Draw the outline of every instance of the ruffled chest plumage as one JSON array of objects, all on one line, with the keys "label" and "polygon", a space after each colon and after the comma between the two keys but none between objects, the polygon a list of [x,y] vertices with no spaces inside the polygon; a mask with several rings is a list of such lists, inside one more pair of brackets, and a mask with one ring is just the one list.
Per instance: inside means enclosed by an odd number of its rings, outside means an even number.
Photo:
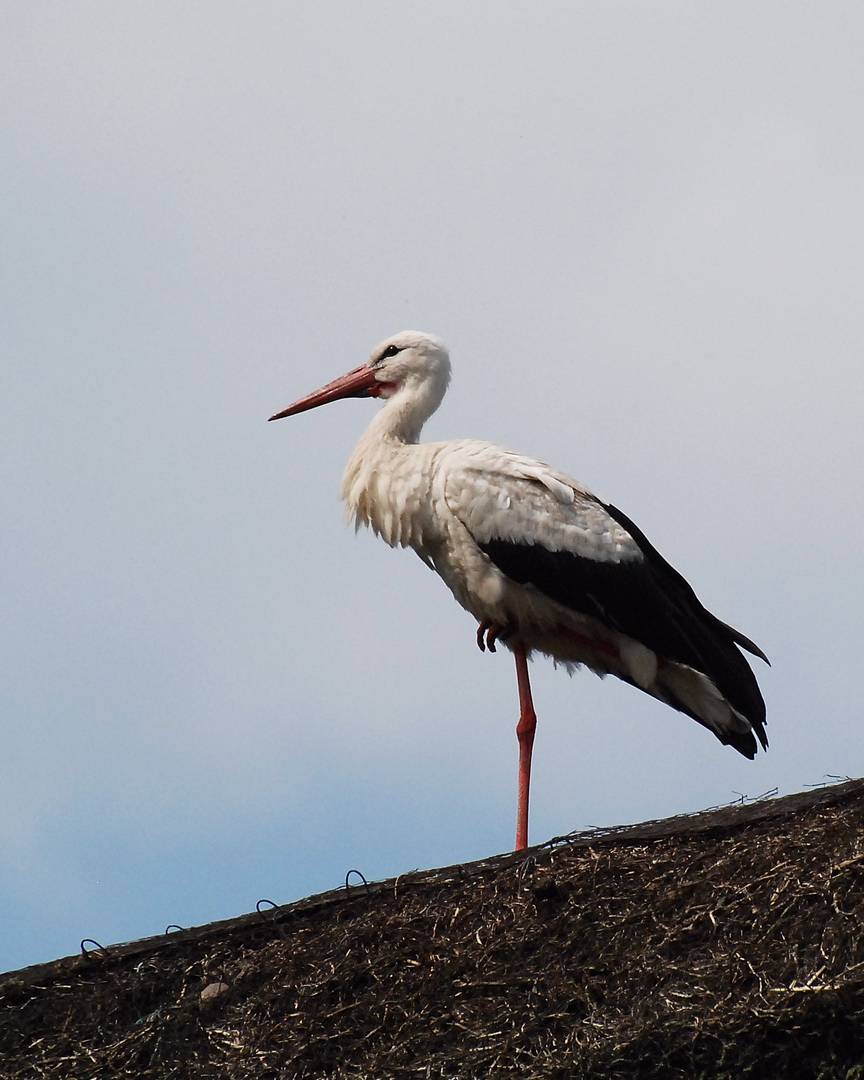
[{"label": "ruffled chest plumage", "polygon": [[347,512],[355,527],[367,526],[391,546],[410,546],[422,552],[436,537],[435,516],[432,510],[434,462],[434,448],[429,445],[406,444],[384,439],[374,444],[362,439],[348,462],[343,478],[342,493]]}]

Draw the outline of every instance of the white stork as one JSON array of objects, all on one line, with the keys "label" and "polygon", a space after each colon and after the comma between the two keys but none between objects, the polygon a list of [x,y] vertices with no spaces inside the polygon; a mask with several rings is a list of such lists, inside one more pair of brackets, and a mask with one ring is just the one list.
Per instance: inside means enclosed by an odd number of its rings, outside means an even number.
[{"label": "white stork", "polygon": [[390,546],[407,546],[440,575],[459,603],[478,620],[477,643],[482,651],[500,641],[515,654],[520,705],[518,795],[516,848],[527,847],[530,765],[536,722],[526,661],[536,650],[571,669],[584,665],[599,675],[612,674],[694,719],[751,760],[759,743],[766,750],[765,705],[755,678],[739,647],[769,662],[757,645],[705,609],[685,579],[665,560],[630,519],[571,478],[538,461],[475,439],[418,444],[421,428],[442,401],[452,372],[447,349],[437,337],[422,332],[402,331],[378,345],[367,362],[269,418],[275,421],[345,397],[379,397],[385,402],[356,447],[345,469],[341,493],[356,527],[367,525]]}]

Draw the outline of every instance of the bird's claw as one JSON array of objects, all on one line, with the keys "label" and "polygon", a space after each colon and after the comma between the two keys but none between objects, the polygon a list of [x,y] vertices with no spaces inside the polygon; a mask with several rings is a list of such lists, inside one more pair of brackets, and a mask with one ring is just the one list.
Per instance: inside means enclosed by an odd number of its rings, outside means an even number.
[{"label": "bird's claw", "polygon": [[479,624],[476,637],[479,649],[482,653],[488,648],[489,652],[496,653],[496,641],[506,641],[513,631],[513,627],[509,625],[499,628],[487,620],[484,620]]}]

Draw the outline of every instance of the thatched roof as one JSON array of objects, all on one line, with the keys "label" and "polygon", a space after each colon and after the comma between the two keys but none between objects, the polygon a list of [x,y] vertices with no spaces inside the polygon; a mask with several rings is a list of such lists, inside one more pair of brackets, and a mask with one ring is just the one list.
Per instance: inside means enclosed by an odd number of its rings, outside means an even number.
[{"label": "thatched roof", "polygon": [[638,826],[564,837],[524,853],[344,889],[222,923],[107,949],[0,977],[0,1074],[6,1080],[25,1078],[141,1078],[446,1077],[754,1077],[861,1078],[864,1069],[864,780],[799,795]]}]

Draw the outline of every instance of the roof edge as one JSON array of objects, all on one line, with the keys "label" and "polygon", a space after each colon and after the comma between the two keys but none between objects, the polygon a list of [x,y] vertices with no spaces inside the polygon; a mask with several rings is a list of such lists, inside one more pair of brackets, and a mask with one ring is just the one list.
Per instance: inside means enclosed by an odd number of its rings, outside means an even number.
[{"label": "roof edge", "polygon": [[729,805],[630,825],[599,828],[562,835],[521,851],[501,854],[473,862],[407,873],[381,881],[343,886],[262,911],[257,911],[191,928],[115,944],[93,952],[82,953],[0,974],[0,992],[48,981],[61,976],[97,970],[129,957],[140,957],[184,943],[209,941],[238,930],[265,931],[271,923],[277,927],[295,917],[393,891],[394,896],[403,890],[458,877],[467,880],[490,869],[531,860],[535,862],[564,846],[571,848],[611,848],[646,844],[672,838],[721,836],[855,799],[864,794],[864,778],[827,784],[786,796],[776,798],[776,789],[750,800],[741,800]]}]

